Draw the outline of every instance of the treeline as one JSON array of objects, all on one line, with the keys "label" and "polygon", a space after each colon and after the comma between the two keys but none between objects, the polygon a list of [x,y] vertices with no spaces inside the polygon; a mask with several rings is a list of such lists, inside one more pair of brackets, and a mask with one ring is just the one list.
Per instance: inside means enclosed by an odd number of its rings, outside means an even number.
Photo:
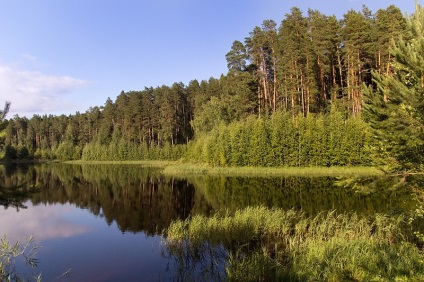
[{"label": "treeline", "polygon": [[[46,115],[42,116],[35,115],[30,119],[16,116],[10,120],[6,132],[6,157],[13,158],[70,159],[80,159],[83,154],[83,149],[86,148],[85,156],[97,156],[98,158],[115,160],[129,158],[162,158],[169,157],[169,154],[161,152],[160,148],[167,147],[173,147],[169,150],[175,151],[174,145],[188,142],[194,136],[190,123],[193,115],[188,100],[189,95],[183,85],[175,83],[172,87],[163,86],[156,89],[150,88],[140,91],[122,92],[114,103],[110,98],[106,101],[105,106],[90,108],[86,113],[67,116],[63,115],[59,116]],[[102,150],[100,155],[92,150],[93,146]]]},{"label": "treeline", "polygon": [[[201,81],[193,80],[187,85],[180,83],[137,91],[121,92],[113,102],[109,97],[104,106],[94,107],[85,112],[67,116],[35,115],[31,118],[16,116],[8,121],[5,144],[7,158],[111,160],[134,159],[176,159],[182,156],[219,165],[338,165],[364,163],[364,140],[358,141],[357,136],[366,136],[366,128],[359,119],[363,100],[363,85],[375,88],[371,72],[386,74],[394,72],[390,50],[391,41],[401,35],[408,40],[406,21],[399,9],[394,6],[379,10],[374,14],[365,7],[360,11],[349,10],[341,20],[310,9],[305,16],[298,8],[293,8],[284,18],[279,26],[272,20],[265,20],[261,26],[253,29],[243,42],[235,40],[226,56],[229,72],[221,77]],[[240,143],[239,150],[243,156],[239,157],[231,145],[224,145],[227,140]],[[236,141],[231,136],[243,132],[251,136]],[[355,126],[355,134],[347,135],[346,126]],[[200,149],[202,142],[215,142],[207,149]],[[338,122],[328,122],[327,115],[339,118]],[[281,114],[284,118],[280,124],[271,125],[273,121],[280,119]],[[330,108],[338,108],[339,114],[330,114]],[[292,144],[284,147],[272,138],[281,139],[280,143]],[[321,130],[322,134],[312,130],[309,126]],[[339,144],[328,145],[330,140]],[[267,135],[262,139],[255,135]],[[331,136],[343,136],[339,140]],[[296,150],[289,153],[283,150]]]}]

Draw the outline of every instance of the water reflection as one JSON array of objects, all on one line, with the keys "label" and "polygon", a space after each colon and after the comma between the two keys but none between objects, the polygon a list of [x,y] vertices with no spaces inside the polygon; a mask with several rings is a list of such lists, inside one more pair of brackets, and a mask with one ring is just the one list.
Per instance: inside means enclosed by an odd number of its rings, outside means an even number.
[{"label": "water reflection", "polygon": [[30,198],[33,205],[48,204],[74,204],[81,209],[87,209],[93,214],[104,218],[109,226],[114,220],[122,232],[135,232],[144,231],[150,234],[160,233],[174,219],[187,217],[191,210],[193,205],[194,187],[186,181],[169,178],[160,175],[157,170],[132,166],[123,166],[119,165],[113,166],[89,165],[83,166],[59,164],[53,165],[42,165],[21,169],[17,168],[8,178],[8,182],[26,182],[29,186],[39,188],[39,193],[32,194]]},{"label": "water reflection", "polygon": [[[222,210],[234,211],[239,208],[259,205],[289,209],[303,210],[306,214],[313,215],[323,211],[336,210],[340,213],[354,211],[359,214],[369,215],[375,213],[396,213],[408,210],[415,205],[409,189],[386,189],[392,183],[387,180],[362,181],[361,189],[347,184],[339,180],[337,186],[335,178],[323,177],[296,177],[262,178],[201,176],[184,179],[163,176],[158,169],[126,165],[77,165],[56,164],[52,165],[23,166],[10,168],[0,167],[1,187],[20,187],[13,201],[1,197],[8,190],[0,188],[0,197],[4,206],[24,207],[24,202],[29,199],[33,205],[48,204],[72,204],[82,209],[88,209],[92,214],[104,218],[108,225],[115,221],[122,232],[138,232],[143,231],[149,234],[160,234],[162,230],[168,227],[171,221],[178,218],[183,219],[190,214],[209,214]],[[18,186],[24,182],[26,186]]]},{"label": "water reflection", "polygon": [[34,187],[30,187],[24,182],[19,182],[19,179],[15,179],[10,177],[12,173],[11,171],[4,168],[0,172],[0,206],[2,206],[7,210],[10,206],[18,211],[21,209],[25,209],[28,207],[24,203],[32,194],[38,192]]},{"label": "water reflection", "polygon": [[[361,191],[352,185],[340,185],[340,180],[328,177],[292,177],[268,178],[222,177],[199,177],[190,179],[196,188],[197,197],[205,199],[209,206],[211,211],[226,209],[233,211],[240,208],[251,206],[279,207],[287,210],[290,209],[301,210],[312,216],[324,211],[336,210],[341,213],[354,211],[358,214],[367,215],[377,213],[397,213],[410,210],[415,203],[410,189],[386,189],[391,184],[381,180],[378,187],[367,190],[364,186]],[[205,214],[204,206],[199,206],[196,202],[194,209]]]},{"label": "water reflection", "polygon": [[[165,261],[160,252],[161,233],[176,218],[184,219],[195,214],[209,215],[222,210],[230,211],[249,206],[262,206],[301,210],[311,216],[323,211],[336,210],[340,213],[353,211],[360,215],[369,215],[377,212],[392,214],[415,208],[415,202],[409,190],[399,186],[395,189],[386,189],[391,182],[386,179],[365,180],[356,182],[325,177],[320,178],[304,177],[281,177],[277,178],[202,176],[185,179],[162,175],[159,169],[130,165],[85,165],[51,164],[45,165],[0,167],[0,202],[5,207],[12,207],[0,213],[1,235],[6,234],[11,241],[22,240],[33,234],[45,247],[40,252],[40,261],[45,264],[43,279],[50,281],[71,267],[76,281],[82,280],[91,281],[100,277],[116,281],[142,280],[146,277],[150,280],[186,280],[201,279],[206,271],[209,278],[220,280],[225,266],[223,262],[216,261],[217,255],[210,253],[206,257],[200,253],[181,253],[178,257],[169,251]],[[12,191],[17,192],[14,197],[1,197]],[[120,257],[120,264],[116,264],[110,257]],[[16,187],[8,191],[4,187]],[[417,180],[417,185],[424,185]],[[362,183],[359,190],[357,183]]]}]

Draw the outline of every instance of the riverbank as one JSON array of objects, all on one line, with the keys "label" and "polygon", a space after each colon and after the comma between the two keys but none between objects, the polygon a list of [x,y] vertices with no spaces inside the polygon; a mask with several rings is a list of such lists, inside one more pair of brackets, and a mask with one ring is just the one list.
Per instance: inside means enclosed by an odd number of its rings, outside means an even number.
[{"label": "riverbank", "polygon": [[137,165],[162,168],[164,174],[169,175],[187,176],[194,175],[223,175],[249,177],[267,176],[271,177],[280,176],[307,176],[311,177],[328,176],[380,176],[384,174],[382,170],[376,167],[355,166],[333,167],[213,167],[206,164],[186,163],[179,161],[68,161],[64,163],[77,164],[102,164],[115,165],[119,164],[132,165]]}]

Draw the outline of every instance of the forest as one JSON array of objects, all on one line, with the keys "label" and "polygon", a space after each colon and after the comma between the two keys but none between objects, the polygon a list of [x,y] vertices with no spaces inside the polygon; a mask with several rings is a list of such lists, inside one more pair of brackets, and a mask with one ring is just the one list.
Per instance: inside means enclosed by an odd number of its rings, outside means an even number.
[{"label": "forest", "polygon": [[311,9],[304,13],[294,6],[279,24],[272,20],[264,20],[261,26],[255,26],[243,41],[235,40],[226,56],[228,72],[220,77],[202,81],[192,80],[186,85],[177,82],[169,86],[147,87],[143,90],[121,92],[114,101],[109,97],[103,106],[93,106],[85,112],[67,116],[35,115],[31,118],[15,116],[7,120],[6,134],[3,141],[5,159],[120,160],[183,159],[225,166],[292,166],[373,165],[388,161],[394,166],[409,169],[417,167],[422,140],[423,117],[419,110],[422,106],[423,74],[420,67],[424,47],[421,41],[423,32],[418,25],[424,22],[420,6],[412,16],[406,16],[394,5],[372,12],[364,5],[362,11],[348,10],[341,19]]}]

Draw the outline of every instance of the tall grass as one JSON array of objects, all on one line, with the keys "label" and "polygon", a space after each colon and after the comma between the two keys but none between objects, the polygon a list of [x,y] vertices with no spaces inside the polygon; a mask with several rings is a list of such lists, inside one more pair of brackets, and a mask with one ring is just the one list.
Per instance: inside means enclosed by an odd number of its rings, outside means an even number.
[{"label": "tall grass", "polygon": [[412,237],[407,231],[407,224],[403,216],[376,215],[372,218],[362,218],[353,213],[348,214],[322,213],[314,217],[306,217],[302,212],[286,211],[261,207],[250,207],[243,210],[239,210],[232,215],[226,213],[217,214],[209,218],[199,215],[187,220],[172,223],[166,233],[166,246],[171,254],[181,253],[183,247],[198,254],[203,252],[217,255],[216,250],[224,248],[226,252],[217,252],[222,255],[221,260],[225,262],[227,279],[235,281],[368,281],[420,280],[424,279],[424,264],[422,251],[412,243]]}]

